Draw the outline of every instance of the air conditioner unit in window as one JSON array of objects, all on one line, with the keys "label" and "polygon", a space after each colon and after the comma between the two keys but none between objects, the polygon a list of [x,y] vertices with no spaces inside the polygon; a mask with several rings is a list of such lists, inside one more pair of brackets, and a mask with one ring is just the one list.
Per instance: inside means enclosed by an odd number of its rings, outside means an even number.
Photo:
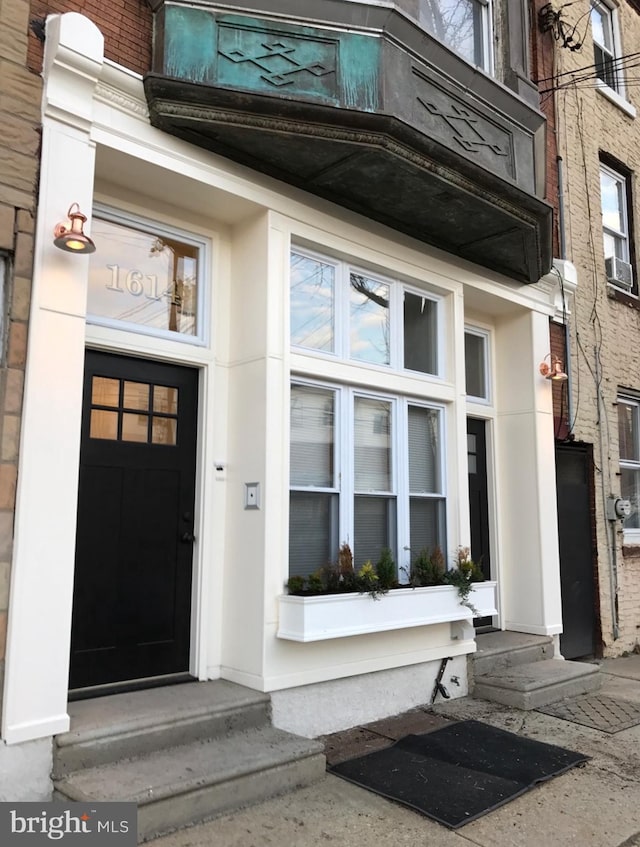
[{"label": "air conditioner unit in window", "polygon": [[631,264],[614,256],[605,259],[605,266],[607,278],[609,282],[617,286],[626,290],[631,290],[633,283],[633,273]]}]

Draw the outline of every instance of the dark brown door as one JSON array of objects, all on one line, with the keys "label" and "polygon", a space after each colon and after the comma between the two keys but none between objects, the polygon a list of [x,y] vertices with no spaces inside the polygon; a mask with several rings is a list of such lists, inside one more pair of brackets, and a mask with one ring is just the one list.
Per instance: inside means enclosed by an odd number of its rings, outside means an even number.
[{"label": "dark brown door", "polygon": [[132,681],[188,672],[189,660],[196,445],[197,370],[111,354],[88,351],[86,355],[80,469],[70,679],[70,689]]},{"label": "dark brown door", "polygon": [[[470,514],[471,555],[473,560],[480,564],[485,579],[491,580],[490,542],[488,504],[486,448],[486,424],[483,420],[467,418],[467,427],[468,477]],[[491,626],[492,618],[486,617],[473,620],[477,628]]]},{"label": "dark brown door", "polygon": [[596,653],[598,638],[598,620],[596,602],[595,552],[596,548],[595,535],[592,520],[592,466],[591,449],[587,444],[556,444],[557,505],[562,606],[563,631],[560,637],[560,648],[565,660],[591,656]]}]

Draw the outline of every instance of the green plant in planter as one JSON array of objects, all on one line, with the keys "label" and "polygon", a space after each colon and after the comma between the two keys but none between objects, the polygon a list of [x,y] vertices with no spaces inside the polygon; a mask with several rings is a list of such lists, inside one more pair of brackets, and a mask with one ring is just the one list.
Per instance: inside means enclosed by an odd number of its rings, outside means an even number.
[{"label": "green plant in planter", "polygon": [[409,582],[412,587],[419,587],[439,585],[444,584],[445,566],[445,562],[444,557],[440,548],[436,547],[430,555],[426,548],[422,549],[417,557],[412,563],[409,576]]},{"label": "green plant in planter", "polygon": [[[286,585],[289,594],[301,596],[347,593],[351,592],[369,593],[373,599],[377,599],[389,590],[390,584],[381,581],[376,569],[371,561],[367,561],[356,571],[353,564],[353,557],[349,544],[345,543],[341,545],[336,563],[329,563],[307,577],[295,576],[290,577]],[[390,575],[389,580],[395,576],[395,566],[389,550],[388,556],[385,562]]]},{"label": "green plant in planter", "polygon": [[384,547],[380,557],[376,565],[376,572],[380,589],[384,591],[397,587],[398,583],[396,566],[390,548]]},{"label": "green plant in planter", "polygon": [[474,583],[484,581],[484,577],[480,565],[471,559],[469,548],[461,548],[458,550],[456,567],[449,570],[444,574],[444,581],[449,584],[457,588],[458,594],[460,598],[460,603],[470,609],[473,615],[477,617],[481,614],[470,601],[469,598]]}]

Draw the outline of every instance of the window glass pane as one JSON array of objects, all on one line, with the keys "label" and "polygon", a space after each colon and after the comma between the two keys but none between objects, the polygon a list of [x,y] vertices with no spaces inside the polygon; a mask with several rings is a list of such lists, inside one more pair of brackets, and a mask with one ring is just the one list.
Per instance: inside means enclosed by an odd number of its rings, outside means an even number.
[{"label": "window glass pane", "polygon": [[439,452],[439,414],[434,410],[410,406],[408,412],[408,444],[410,492],[415,493],[436,493],[440,491]]},{"label": "window glass pane", "polygon": [[140,410],[145,411],[149,409],[149,384],[125,381],[124,386],[124,393],[123,404],[125,408]]},{"label": "window glass pane", "polygon": [[376,491],[392,491],[391,416],[391,404],[388,402],[356,397],[354,407],[354,439],[355,485],[356,490],[361,492]]},{"label": "window glass pane", "polygon": [[638,433],[637,429],[638,425],[638,407],[620,400],[618,402],[618,421],[619,449],[620,459],[625,460],[638,461],[640,458],[638,447]]},{"label": "window glass pane", "polygon": [[482,336],[471,333],[465,333],[465,361],[466,393],[470,396],[487,399],[486,364],[486,339]]},{"label": "window glass pane", "polygon": [[418,556],[421,550],[425,549],[431,553],[438,545],[447,556],[444,547],[444,501],[424,498],[410,498],[410,547],[412,560]]},{"label": "window glass pane", "polygon": [[153,410],[156,412],[162,412],[166,414],[177,414],[178,408],[178,388],[155,385],[153,388]]},{"label": "window glass pane", "polygon": [[91,399],[92,405],[98,405],[112,407],[119,407],[119,396],[120,380],[95,376],[92,379],[92,397]]},{"label": "window glass pane", "polygon": [[620,233],[626,232],[626,228],[623,217],[624,203],[624,183],[625,182],[602,170],[600,175],[601,191],[602,215],[603,224],[606,228],[614,230]]},{"label": "window glass pane", "polygon": [[173,418],[166,418],[154,416],[152,419],[152,443],[168,445],[172,446],[176,445],[177,429],[177,420]]},{"label": "window glass pane", "polygon": [[388,285],[352,272],[350,276],[350,352],[351,358],[378,364],[389,364],[390,360],[389,303],[390,290]]},{"label": "window glass pane", "polygon": [[101,439],[117,440],[118,418],[118,413],[108,411],[92,409],[90,420],[90,438]]},{"label": "window glass pane", "polygon": [[88,313],[93,316],[131,323],[150,328],[193,336],[197,334],[197,295],[199,248],[167,236],[162,236],[94,217],[91,235],[99,246],[98,250],[90,256],[89,271]]},{"label": "window glass pane", "polygon": [[331,494],[291,491],[290,496],[289,546],[289,575],[307,576],[336,559],[338,546],[337,529],[337,515],[338,495]]},{"label": "window glass pane", "polygon": [[298,486],[334,487],[334,392],[305,386],[294,385],[291,389],[291,422],[290,469],[291,485]]},{"label": "window glass pane", "polygon": [[138,442],[148,442],[148,427],[149,419],[147,415],[141,414],[124,413],[122,417],[122,433],[121,437],[123,441]]},{"label": "window glass pane", "polygon": [[292,252],[290,272],[290,302],[291,344],[328,352],[334,351],[335,266]]},{"label": "window glass pane", "polygon": [[437,373],[437,362],[436,358],[437,326],[436,320],[437,304],[432,300],[410,292],[404,292],[404,367],[413,370],[433,374]]},{"label": "window glass pane", "polygon": [[357,569],[369,559],[374,565],[378,560],[384,547],[388,547],[393,550],[395,546],[395,500],[391,498],[356,496],[354,503],[354,565]]},{"label": "window glass pane", "polygon": [[479,65],[483,65],[482,34],[482,10],[480,4],[474,0],[421,0],[421,19],[427,29],[439,40],[461,55],[468,61]]},{"label": "window glass pane", "polygon": [[629,500],[631,504],[631,513],[629,517],[624,519],[624,528],[640,528],[640,470],[636,470],[621,468],[621,497]]}]

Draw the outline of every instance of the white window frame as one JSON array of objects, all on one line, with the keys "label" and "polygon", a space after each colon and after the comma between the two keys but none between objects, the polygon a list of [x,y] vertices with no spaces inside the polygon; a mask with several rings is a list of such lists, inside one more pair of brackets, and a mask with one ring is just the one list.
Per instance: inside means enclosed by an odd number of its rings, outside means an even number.
[{"label": "white window frame", "polygon": [[330,489],[310,486],[290,485],[289,490],[338,494],[338,545],[348,542],[357,558],[358,553],[354,545],[355,498],[357,494],[355,486],[355,452],[354,413],[356,400],[361,398],[391,403],[392,449],[392,485],[390,491],[373,493],[394,499],[396,506],[395,546],[393,553],[400,581],[408,579],[410,565],[417,552],[410,550],[410,504],[411,494],[409,480],[408,409],[412,407],[428,409],[438,414],[440,490],[413,495],[443,503],[443,522],[441,544],[443,552],[447,556],[447,478],[446,455],[447,410],[444,404],[417,397],[363,389],[353,385],[291,375],[290,386],[299,385],[335,392],[334,433],[334,475],[335,487]]},{"label": "white window frame", "polygon": [[[629,184],[628,179],[625,175],[608,166],[601,161],[599,169],[599,174],[604,174],[616,181],[622,188],[621,194],[622,200],[622,206],[620,213],[625,230],[619,231],[605,225],[603,219],[602,224],[603,235],[606,233],[623,245],[622,254],[619,258],[626,262],[630,262],[630,233],[628,209],[628,200],[627,196]],[[604,215],[604,210],[601,197],[601,214]],[[609,258],[605,253],[605,259]]]},{"label": "white window frame", "polygon": [[[430,380],[442,380],[445,368],[443,334],[442,327],[444,318],[443,297],[416,284],[388,276],[358,263],[344,260],[292,243],[289,254],[293,253],[335,267],[334,304],[334,351],[325,351],[291,343],[291,349],[296,352],[320,358],[343,362],[352,366],[389,372],[393,371]],[[350,276],[352,272],[363,275],[372,280],[389,286],[389,324],[390,336],[388,365],[350,357]],[[435,350],[436,366],[433,372],[420,371],[404,368],[404,297],[405,291],[435,304],[435,317],[436,329]]]},{"label": "white window frame", "polygon": [[209,299],[212,259],[211,241],[203,236],[135,214],[127,213],[107,205],[95,203],[92,217],[161,237],[174,238],[199,249],[196,310],[196,335],[190,335],[149,327],[132,322],[98,315],[87,311],[86,320],[87,324],[163,339],[178,344],[202,347],[209,345],[210,328]]},{"label": "white window frame", "polygon": [[[617,397],[618,402],[634,407],[634,420],[636,431],[640,440],[640,398],[622,394]],[[640,544],[640,527],[636,528],[627,528],[623,526],[623,538],[626,543],[635,544]],[[632,460],[619,458],[620,469],[625,469],[640,473],[640,444],[638,450],[638,456],[637,460]]]},{"label": "white window frame", "polygon": [[607,29],[611,43],[611,47],[596,40],[593,27],[591,27],[592,38],[594,47],[594,64],[596,64],[596,48],[613,62],[614,86],[610,85],[603,79],[596,77],[597,89],[608,99],[632,117],[636,116],[636,110],[628,101],[626,97],[626,91],[623,70],[617,65],[622,54],[618,10],[613,4],[602,0],[590,0],[591,11],[596,10],[600,13]]},{"label": "white window frame", "polygon": [[[467,393],[467,399],[469,402],[478,403],[485,405],[492,405],[491,358],[491,334],[488,330],[482,329],[476,326],[465,324],[464,331],[465,336],[470,335],[481,338],[483,342],[482,346],[484,359],[484,395],[478,396]],[[465,361],[465,386],[466,384],[466,359]]]}]

